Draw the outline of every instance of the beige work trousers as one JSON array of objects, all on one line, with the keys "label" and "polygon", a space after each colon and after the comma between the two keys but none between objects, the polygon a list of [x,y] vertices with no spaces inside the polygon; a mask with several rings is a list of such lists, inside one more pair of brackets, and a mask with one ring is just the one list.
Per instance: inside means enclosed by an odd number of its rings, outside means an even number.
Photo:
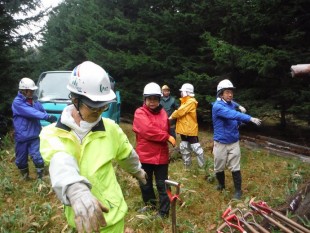
[{"label": "beige work trousers", "polygon": [[213,151],[214,159],[214,169],[215,173],[224,171],[226,166],[231,172],[232,172],[241,170],[240,169],[240,161],[241,155],[239,141],[229,144],[224,144],[214,141]]}]

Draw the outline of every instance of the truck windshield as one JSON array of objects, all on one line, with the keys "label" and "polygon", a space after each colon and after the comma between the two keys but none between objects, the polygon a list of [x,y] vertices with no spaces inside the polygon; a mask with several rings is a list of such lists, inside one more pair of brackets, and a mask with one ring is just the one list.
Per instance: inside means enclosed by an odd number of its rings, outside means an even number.
[{"label": "truck windshield", "polygon": [[69,100],[69,91],[66,87],[67,84],[70,77],[70,72],[51,72],[47,73],[43,73],[39,79],[38,83],[38,87],[37,94],[39,101],[68,100]]}]

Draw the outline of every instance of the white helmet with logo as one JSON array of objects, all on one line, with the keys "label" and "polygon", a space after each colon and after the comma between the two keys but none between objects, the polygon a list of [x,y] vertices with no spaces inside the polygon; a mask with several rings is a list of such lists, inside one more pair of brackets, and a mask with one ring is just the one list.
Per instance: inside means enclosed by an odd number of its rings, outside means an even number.
[{"label": "white helmet with logo", "polygon": [[219,96],[224,90],[229,89],[235,89],[235,88],[231,82],[231,81],[227,79],[223,79],[225,80],[220,81],[217,87],[217,96]]},{"label": "white helmet with logo", "polygon": [[114,92],[111,88],[110,80],[108,75],[104,69],[98,65],[90,61],[85,61],[73,69],[67,88],[69,91],[78,95],[81,96],[82,101],[83,101],[88,105],[92,107],[101,107],[107,104],[115,101],[116,96]]},{"label": "white helmet with logo", "polygon": [[21,90],[25,90],[27,89],[31,90],[35,90],[39,88],[37,87],[32,79],[25,77],[21,79],[19,83],[19,89]]},{"label": "white helmet with logo", "polygon": [[152,96],[156,96],[161,97],[162,95],[161,89],[159,85],[157,83],[151,82],[152,83],[148,83],[144,88],[143,95],[145,97]]},{"label": "white helmet with logo", "polygon": [[188,83],[184,83],[179,91],[181,91],[183,94],[183,96],[189,96],[193,97],[195,96],[194,93],[194,88],[192,84]]}]

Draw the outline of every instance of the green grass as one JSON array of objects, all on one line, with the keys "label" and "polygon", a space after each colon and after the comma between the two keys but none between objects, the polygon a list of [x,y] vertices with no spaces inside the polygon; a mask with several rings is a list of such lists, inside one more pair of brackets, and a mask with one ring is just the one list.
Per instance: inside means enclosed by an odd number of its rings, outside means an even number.
[{"label": "green grass", "polygon": [[[243,197],[241,201],[231,200],[234,191],[231,174],[226,170],[226,183],[227,189],[221,193],[215,190],[216,183],[213,173],[213,159],[210,151],[212,139],[210,133],[204,131],[198,136],[204,148],[207,159],[206,170],[202,171],[197,168],[197,159],[193,156],[193,165],[191,171],[184,171],[182,161],[179,154],[175,151],[171,156],[171,161],[169,169],[169,179],[182,183],[180,197],[182,202],[178,201],[176,210],[178,231],[186,233],[213,232],[223,222],[221,216],[223,212],[229,205],[243,209],[248,209],[248,202],[253,197],[267,202],[269,206],[275,208],[283,204],[289,195],[293,194],[300,185],[310,180],[310,173],[309,164],[303,163],[299,160],[279,157],[264,151],[246,149],[242,146],[242,155]],[[27,182],[20,180],[20,175],[14,164],[14,148],[12,139],[7,138],[4,147],[0,152],[0,233],[11,232],[76,232],[67,225],[63,213],[63,208],[51,188],[48,177],[45,178],[45,182],[38,182],[34,180]],[[172,232],[170,219],[152,219],[152,212],[144,215],[137,213],[137,210],[143,206],[140,190],[136,180],[116,166],[117,175],[129,208],[126,218],[126,226],[134,229],[136,233],[159,232]],[[121,126],[131,142],[135,145],[135,138],[130,124],[121,123]],[[35,170],[30,160],[31,177],[36,178]]]}]

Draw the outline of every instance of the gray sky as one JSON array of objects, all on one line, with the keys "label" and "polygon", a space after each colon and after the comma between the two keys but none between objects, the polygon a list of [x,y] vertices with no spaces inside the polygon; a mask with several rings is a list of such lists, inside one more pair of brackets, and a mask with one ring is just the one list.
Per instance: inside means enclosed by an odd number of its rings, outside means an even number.
[{"label": "gray sky", "polygon": [[[18,30],[19,34],[25,34],[30,31],[34,33],[40,31],[45,24],[48,19],[46,16],[45,18],[40,21],[31,23],[29,26],[25,27],[23,27]],[[54,7],[58,5],[60,3],[64,1],[65,0],[41,0],[42,6],[42,8],[28,14],[35,14],[39,12],[39,10],[43,10],[48,8],[49,7]],[[28,45],[33,46],[34,46],[38,45],[38,41],[34,41]],[[41,35],[37,35],[36,38],[39,39],[41,38]],[[16,16],[16,18],[19,18],[21,16]]]}]

